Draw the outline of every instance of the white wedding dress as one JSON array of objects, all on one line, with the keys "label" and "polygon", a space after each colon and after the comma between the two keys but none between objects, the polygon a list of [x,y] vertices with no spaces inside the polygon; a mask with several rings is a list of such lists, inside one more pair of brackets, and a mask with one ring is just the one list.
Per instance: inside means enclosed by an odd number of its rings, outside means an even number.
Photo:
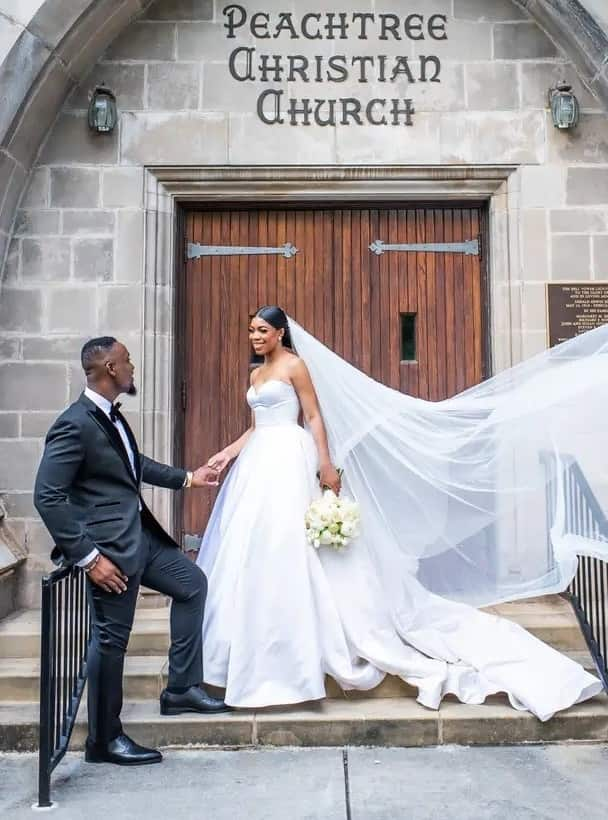
[{"label": "white wedding dress", "polygon": [[[226,689],[225,701],[232,706],[252,708],[314,700],[325,697],[325,675],[331,676],[345,689],[369,689],[378,685],[387,673],[399,676],[418,689],[418,702],[435,710],[448,692],[467,704],[481,704],[490,693],[505,692],[515,709],[528,710],[542,720],[601,691],[601,683],[577,664],[533,637],[518,625],[432,593],[416,579],[416,562],[403,553],[399,567],[399,605],[394,606],[372,556],[381,546],[373,541],[378,534],[363,510],[361,536],[342,552],[312,548],[305,539],[304,513],[318,492],[316,448],[310,433],[298,425],[300,406],[295,390],[289,383],[272,379],[248,391],[247,400],[255,415],[255,428],[222,487],[207,528],[198,561],[210,580],[204,626],[205,682]],[[342,464],[349,476],[348,458]]]}]

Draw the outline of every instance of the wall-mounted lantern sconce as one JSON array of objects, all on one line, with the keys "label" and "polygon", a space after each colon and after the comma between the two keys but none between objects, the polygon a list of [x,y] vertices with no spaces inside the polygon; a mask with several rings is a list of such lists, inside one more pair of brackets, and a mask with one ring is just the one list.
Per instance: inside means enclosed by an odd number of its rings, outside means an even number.
[{"label": "wall-mounted lantern sconce", "polygon": [[564,82],[560,82],[556,87],[549,90],[549,100],[553,123],[556,128],[561,129],[571,129],[576,127],[578,123],[580,114],[580,109],[578,101],[572,90],[571,86]]},{"label": "wall-mounted lantern sconce", "polygon": [[88,123],[91,130],[98,133],[111,133],[115,126],[117,121],[117,115],[116,98],[110,89],[103,86],[99,86],[94,90],[88,110]]}]

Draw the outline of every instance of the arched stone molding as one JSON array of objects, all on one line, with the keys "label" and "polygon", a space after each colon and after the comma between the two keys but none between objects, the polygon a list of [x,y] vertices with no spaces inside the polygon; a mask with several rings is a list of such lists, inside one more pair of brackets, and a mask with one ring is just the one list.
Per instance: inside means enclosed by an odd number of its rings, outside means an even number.
[{"label": "arched stone molding", "polygon": [[594,6],[594,2],[585,4],[576,0],[512,0],[516,5],[521,7],[553,40],[571,60],[576,67],[579,77],[601,102],[603,107],[608,110],[608,34],[604,24],[598,22],[586,6]]},{"label": "arched stone molding", "polygon": [[15,212],[37,153],[68,94],[83,78],[100,55],[122,30],[149,5],[150,0],[0,0],[0,272],[2,269]]}]

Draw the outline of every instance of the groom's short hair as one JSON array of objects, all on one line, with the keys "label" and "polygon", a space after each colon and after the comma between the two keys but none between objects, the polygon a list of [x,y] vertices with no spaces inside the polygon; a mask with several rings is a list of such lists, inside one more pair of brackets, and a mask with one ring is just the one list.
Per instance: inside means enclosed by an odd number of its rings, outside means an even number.
[{"label": "groom's short hair", "polygon": [[109,336],[104,336],[91,339],[84,344],[81,351],[81,363],[85,373],[89,371],[93,365],[100,356],[105,356],[117,342],[116,338]]}]

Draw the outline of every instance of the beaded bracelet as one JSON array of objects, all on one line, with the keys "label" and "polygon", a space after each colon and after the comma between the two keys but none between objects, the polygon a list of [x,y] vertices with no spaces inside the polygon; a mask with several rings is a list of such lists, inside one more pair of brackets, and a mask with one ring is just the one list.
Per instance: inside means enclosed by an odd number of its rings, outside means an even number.
[{"label": "beaded bracelet", "polygon": [[101,557],[101,553],[98,553],[92,561],[84,568],[84,572],[87,574],[89,573],[95,568]]}]

